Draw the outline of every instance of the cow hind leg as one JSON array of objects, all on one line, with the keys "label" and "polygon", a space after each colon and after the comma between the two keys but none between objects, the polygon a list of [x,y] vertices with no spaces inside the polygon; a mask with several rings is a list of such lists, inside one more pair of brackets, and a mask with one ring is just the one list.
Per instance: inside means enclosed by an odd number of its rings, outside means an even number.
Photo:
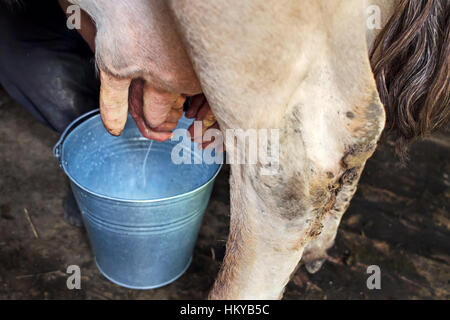
[{"label": "cow hind leg", "polygon": [[[340,180],[339,188],[336,192],[336,200],[331,210],[327,212],[322,222],[323,227],[321,233],[316,238],[311,240],[306,247],[302,258],[302,262],[309,273],[313,274],[319,271],[328,257],[327,252],[334,244],[340,223],[344,213],[347,209],[354,194],[363,168],[355,168],[357,169],[350,170],[343,174]],[[345,163],[342,164],[346,167]]]},{"label": "cow hind leg", "polygon": [[[372,154],[384,125],[384,110],[379,99],[368,59],[364,25],[365,8],[360,0],[341,0],[279,1],[275,0],[195,2],[172,0],[169,4],[205,94],[225,136],[237,129],[245,131],[265,129],[278,131],[277,138],[267,143],[269,151],[279,150],[275,174],[266,174],[267,164],[259,157],[256,162],[231,163],[230,191],[231,199],[230,230],[225,258],[209,297],[213,299],[279,299],[307,247],[306,258],[320,256],[326,251],[314,248],[314,240],[318,239],[333,219],[341,215],[354,189],[365,162]],[[233,154],[237,142],[246,141],[245,137],[236,136],[226,141],[227,153]],[[326,246],[333,241],[324,236],[322,243]]]},{"label": "cow hind leg", "polygon": [[[295,106],[279,124],[286,129],[281,132],[280,158],[277,173],[273,175],[265,175],[262,170],[264,166],[260,163],[254,164],[231,164],[231,226],[224,263],[209,298],[232,298],[238,299],[249,298],[279,298],[303,254],[305,259],[309,262],[309,271],[315,271],[326,251],[332,245],[340,219],[354,191],[366,159],[371,155],[375,147],[375,143],[358,144],[356,149],[351,148],[342,154],[340,161],[333,162],[331,167],[322,168],[305,156],[308,152],[304,149],[301,134],[295,132],[297,127],[301,127],[296,114],[301,107]],[[267,125],[264,120],[259,120],[259,126]],[[231,146],[227,145],[228,152],[234,151]],[[367,126],[371,125],[371,121],[367,121]]]}]

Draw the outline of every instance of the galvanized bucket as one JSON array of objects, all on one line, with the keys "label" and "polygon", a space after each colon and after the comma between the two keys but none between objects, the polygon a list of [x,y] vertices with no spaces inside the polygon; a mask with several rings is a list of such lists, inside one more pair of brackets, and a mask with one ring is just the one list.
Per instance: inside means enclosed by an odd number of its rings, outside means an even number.
[{"label": "galvanized bucket", "polygon": [[[181,146],[178,141],[153,142],[144,178],[143,163],[151,140],[143,138],[130,115],[121,137],[113,137],[104,128],[97,109],[77,119],[67,128],[54,148],[54,152],[66,174],[70,178],[71,186],[83,217],[98,268],[103,275],[114,283],[133,289],[149,289],[164,286],[174,281],[186,271],[190,264],[194,247],[205,209],[209,200],[215,178],[221,167],[220,163],[206,164],[201,160],[202,153],[190,142],[182,144],[182,152],[191,152],[192,164],[174,164],[171,158],[172,149],[176,145]],[[188,128],[192,121],[182,117],[177,128]]]}]

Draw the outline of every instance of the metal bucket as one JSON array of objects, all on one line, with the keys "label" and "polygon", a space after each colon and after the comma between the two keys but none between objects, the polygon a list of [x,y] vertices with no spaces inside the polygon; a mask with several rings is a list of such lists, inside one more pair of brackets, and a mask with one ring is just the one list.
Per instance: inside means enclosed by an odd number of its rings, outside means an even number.
[{"label": "metal bucket", "polygon": [[[143,177],[143,164],[150,142],[141,135],[130,115],[121,136],[115,137],[109,134],[104,128],[97,109],[77,119],[67,128],[54,148],[54,152],[66,174],[70,178],[71,186],[83,217],[98,268],[103,275],[114,283],[133,289],[149,289],[164,286],[174,281],[186,271],[190,264],[194,247],[205,209],[209,200],[215,178],[221,167],[220,163],[207,164],[199,158],[203,154],[184,136],[181,152],[191,152],[192,164],[175,164],[171,159],[172,148],[180,142],[170,140],[163,143],[153,142],[146,169],[146,177]],[[187,128],[193,122],[183,117],[179,123],[178,128]],[[195,164],[194,159],[202,164]]]}]

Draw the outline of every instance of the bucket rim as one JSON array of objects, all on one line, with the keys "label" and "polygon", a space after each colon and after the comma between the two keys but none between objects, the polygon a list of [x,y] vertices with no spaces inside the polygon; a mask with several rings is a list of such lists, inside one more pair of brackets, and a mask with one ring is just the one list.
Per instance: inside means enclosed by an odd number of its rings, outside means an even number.
[{"label": "bucket rim", "polygon": [[[71,175],[66,168],[64,161],[61,161],[61,166],[64,172],[70,180],[73,183],[79,188],[84,191],[96,197],[111,201],[115,201],[125,203],[155,203],[169,201],[178,199],[183,198],[196,193],[207,187],[218,175],[223,167],[223,163],[219,164],[214,174],[205,182],[199,186],[187,192],[168,197],[161,198],[155,199],[128,199],[108,196],[100,193],[95,192],[83,186],[77,181]],[[66,140],[70,137],[73,132],[80,127],[85,125],[92,120],[93,121],[98,117],[100,117],[100,114],[97,114],[87,119],[78,125],[70,132],[66,136],[62,143],[60,156],[62,160],[64,154],[63,150],[64,150]],[[130,116],[128,115],[127,122]]]}]

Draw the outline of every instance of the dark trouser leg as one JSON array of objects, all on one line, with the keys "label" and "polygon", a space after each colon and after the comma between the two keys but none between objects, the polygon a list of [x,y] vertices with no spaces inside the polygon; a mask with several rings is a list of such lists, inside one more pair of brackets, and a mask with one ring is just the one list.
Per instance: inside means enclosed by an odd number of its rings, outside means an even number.
[{"label": "dark trouser leg", "polygon": [[[20,103],[24,107],[38,120],[54,130],[61,132],[77,117],[98,106],[99,82],[96,76],[93,55],[88,46],[75,30],[68,30],[66,26],[66,18],[57,1],[44,1],[26,0],[23,7],[10,10],[3,8],[0,1],[0,83],[13,99]],[[65,216],[77,225],[81,221],[78,209],[70,189],[65,208]]]}]

